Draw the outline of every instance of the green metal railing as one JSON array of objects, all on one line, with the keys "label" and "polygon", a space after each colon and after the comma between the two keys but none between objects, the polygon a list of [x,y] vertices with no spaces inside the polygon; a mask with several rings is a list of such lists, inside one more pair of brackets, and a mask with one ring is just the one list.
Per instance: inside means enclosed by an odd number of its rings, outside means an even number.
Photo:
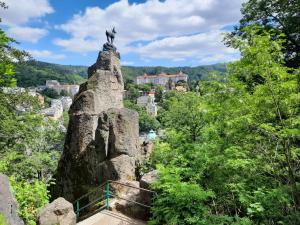
[{"label": "green metal railing", "polygon": [[[110,198],[116,198],[131,202],[147,208],[151,208],[151,206],[132,200],[122,197],[121,197],[116,194],[112,193],[111,189],[110,191],[111,184],[115,184],[123,186],[130,188],[138,189],[142,191],[149,192],[149,193],[156,194],[156,192],[146,189],[137,187],[130,185],[117,181],[107,180],[107,181],[99,186],[94,190],[82,196],[76,200],[73,204],[74,208],[75,208],[75,212],[77,216],[77,219],[79,219],[81,215],[81,212],[91,206],[95,205],[104,201],[104,207],[100,208],[100,210],[106,209],[109,210],[110,208]],[[81,201],[85,199],[89,200],[89,196],[94,195],[99,191],[103,191],[103,194],[90,202],[82,204]]]}]

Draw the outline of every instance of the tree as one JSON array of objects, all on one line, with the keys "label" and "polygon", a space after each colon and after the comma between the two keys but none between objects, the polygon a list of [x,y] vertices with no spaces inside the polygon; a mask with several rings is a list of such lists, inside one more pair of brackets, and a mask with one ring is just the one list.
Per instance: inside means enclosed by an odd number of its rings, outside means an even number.
[{"label": "tree", "polygon": [[201,129],[205,123],[204,117],[205,111],[204,105],[200,98],[194,93],[190,92],[185,94],[172,92],[175,95],[166,95],[166,97],[163,101],[162,106],[164,110],[163,115],[160,116],[162,122],[166,127],[175,128],[176,130],[184,132],[187,136],[188,139],[195,141],[200,137],[199,134]]},{"label": "tree", "polygon": [[283,55],[281,51],[284,40],[273,40],[272,34],[265,32],[258,36],[255,27],[249,27],[244,29],[247,35],[252,36],[251,40],[245,40],[238,38],[235,40],[239,47],[241,52],[242,58],[239,62],[234,63],[229,67],[229,71],[233,76],[237,77],[241,74],[245,76],[250,71],[261,76],[263,81],[261,85],[256,85],[254,89],[253,96],[255,100],[253,104],[259,110],[253,113],[257,121],[253,126],[267,141],[271,141],[277,145],[276,150],[271,149],[264,155],[266,158],[270,155],[276,155],[275,160],[269,163],[278,170],[282,171],[293,196],[295,209],[300,207],[300,198],[299,191],[297,187],[297,182],[296,173],[298,166],[297,159],[300,155],[297,154],[298,142],[300,136],[299,127],[296,123],[299,111],[300,104],[295,102],[294,95],[299,95],[299,84],[298,71],[294,71],[289,69],[283,65]]},{"label": "tree", "polygon": [[134,103],[128,100],[125,100],[124,103],[125,107],[132,109],[138,112],[139,116],[139,128],[140,132],[149,132],[151,129],[156,130],[160,127],[160,123],[153,117],[147,114],[146,110],[142,107],[141,107]]},{"label": "tree", "polygon": [[[152,220],[153,224],[262,224],[270,225],[275,224],[299,224],[299,180],[300,156],[299,145],[300,141],[299,122],[300,105],[299,96],[299,71],[286,67],[284,63],[284,55],[282,51],[284,39],[274,39],[272,34],[254,26],[243,29],[248,39],[238,36],[233,40],[241,53],[241,59],[229,65],[227,79],[222,81],[216,80],[199,82],[201,88],[199,96],[193,93],[184,94],[172,93],[166,95],[162,106],[164,111],[160,116],[167,131],[164,139],[155,144],[152,156],[152,166],[157,168],[160,173],[160,180],[152,187],[157,191],[158,195],[154,203]],[[262,78],[262,82],[257,83],[252,79],[246,77],[257,74]],[[194,136],[193,128],[197,122],[200,126]],[[196,198],[196,202],[189,201]],[[176,205],[181,207],[170,207]]]},{"label": "tree", "polygon": [[159,103],[162,101],[165,88],[159,85],[157,87],[156,85],[155,92],[155,101]]},{"label": "tree", "polygon": [[52,98],[56,99],[60,97],[60,94],[54,89],[50,88],[46,88],[46,89],[42,91],[42,94],[50,98]]},{"label": "tree", "polygon": [[61,90],[60,95],[61,96],[71,96],[69,92],[65,90]]},{"label": "tree", "polygon": [[[23,59],[30,56],[27,52],[18,50],[17,48],[13,47],[13,43],[14,44],[18,43],[13,39],[7,36],[4,31],[0,28],[0,87],[12,87],[16,86],[16,80],[14,77],[14,65],[15,61],[19,62],[25,60]],[[4,2],[0,2],[0,11],[2,7],[2,9],[6,9],[7,7]],[[1,18],[0,21],[1,23]]]},{"label": "tree", "polygon": [[32,183],[30,183],[22,181],[17,181],[13,178],[11,178],[10,181],[17,200],[19,204],[19,213],[21,217],[25,220],[26,224],[31,225],[36,225],[36,219],[41,208],[46,205],[49,201],[49,195],[47,189],[47,185],[45,181],[36,180]]},{"label": "tree", "polygon": [[271,0],[273,1],[265,0],[247,0],[243,5],[241,10],[243,17],[240,21],[240,23],[231,34],[231,36],[239,36],[247,38],[246,34],[243,29],[244,28],[252,24],[257,24],[261,25],[262,29],[269,31],[271,29],[277,31],[273,33],[273,38],[277,38],[282,32],[285,36],[286,40],[283,51],[284,53],[286,64],[288,66],[296,68],[300,66],[300,21],[299,17],[300,7],[300,2],[297,0]]},{"label": "tree", "polygon": [[126,95],[127,95],[126,98],[133,102],[136,102],[136,100],[140,95],[138,87],[135,86],[137,85],[131,84],[129,85],[128,86],[128,87]]}]

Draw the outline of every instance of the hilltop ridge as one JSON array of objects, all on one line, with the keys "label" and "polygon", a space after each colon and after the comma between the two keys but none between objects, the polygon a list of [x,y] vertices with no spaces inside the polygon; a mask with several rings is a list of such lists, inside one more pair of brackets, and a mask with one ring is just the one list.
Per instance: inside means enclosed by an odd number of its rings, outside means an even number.
[{"label": "hilltop ridge", "polygon": [[[16,66],[16,77],[18,82],[18,86],[23,87],[36,86],[40,85],[44,85],[46,80],[57,80],[62,83],[66,83],[77,84],[83,83],[87,77],[87,70],[88,66],[64,65],[50,63],[39,61],[29,61],[25,63]],[[220,74],[220,75],[224,75],[226,71],[226,64],[215,64],[213,65],[209,65],[193,67],[173,67],[151,66],[142,66],[138,67],[130,66],[123,66],[122,71],[125,80],[135,80],[135,76],[136,77],[145,73],[152,75],[157,74],[163,72],[172,74],[181,71],[189,75],[190,80],[198,80],[205,79],[209,76],[211,72],[216,72]]]}]

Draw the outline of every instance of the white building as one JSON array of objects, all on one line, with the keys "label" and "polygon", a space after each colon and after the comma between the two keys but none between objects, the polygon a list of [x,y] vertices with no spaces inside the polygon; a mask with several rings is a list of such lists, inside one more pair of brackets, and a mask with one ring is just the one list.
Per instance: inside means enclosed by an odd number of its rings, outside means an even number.
[{"label": "white building", "polygon": [[149,97],[148,96],[148,101],[146,106],[146,110],[148,114],[155,117],[156,115],[157,117],[157,106],[154,100],[156,99],[150,95],[148,95]]},{"label": "white building", "polygon": [[63,109],[64,111],[68,111],[72,103],[72,98],[68,96],[65,96],[61,98],[60,99],[62,103]]},{"label": "white building", "polygon": [[155,102],[155,98],[153,92],[151,92],[147,95],[144,95],[137,98],[137,105],[138,105],[145,108],[148,114],[152,116],[157,116],[157,106]]},{"label": "white building", "polygon": [[57,80],[47,80],[46,83],[46,88],[50,88],[55,90],[60,94],[61,91],[67,91],[72,97],[76,95],[78,93],[79,89],[79,85],[64,84],[60,84]]},{"label": "white building", "polygon": [[156,75],[150,75],[144,74],[143,76],[139,76],[136,78],[136,82],[138,85],[142,84],[151,83],[155,85],[157,85],[166,86],[169,81],[170,80],[175,83],[180,80],[182,80],[186,82],[188,81],[188,75],[183,73],[181,70],[178,74],[169,74],[163,73]]},{"label": "white building", "polygon": [[63,108],[62,101],[58,99],[52,99],[51,102],[51,107],[42,110],[41,113],[50,118],[54,120],[57,120],[62,117],[63,113]]}]

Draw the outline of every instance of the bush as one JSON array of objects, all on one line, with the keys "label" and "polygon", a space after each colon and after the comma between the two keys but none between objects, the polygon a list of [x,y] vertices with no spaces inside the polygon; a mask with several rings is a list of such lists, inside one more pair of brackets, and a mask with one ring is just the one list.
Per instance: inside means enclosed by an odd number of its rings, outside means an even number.
[{"label": "bush", "polygon": [[0,213],[0,224],[3,225],[8,225],[7,221],[4,214]]},{"label": "bush", "polygon": [[37,216],[41,208],[49,202],[49,197],[47,189],[47,185],[45,181],[36,180],[32,183],[29,183],[25,181],[18,181],[11,177],[10,180],[12,187],[19,205],[19,212],[20,216],[24,219],[25,223],[29,225],[35,225]]},{"label": "bush", "polygon": [[50,98],[55,98],[55,99],[60,97],[60,94],[55,90],[51,88],[46,88],[48,89],[43,90],[42,94]]}]

